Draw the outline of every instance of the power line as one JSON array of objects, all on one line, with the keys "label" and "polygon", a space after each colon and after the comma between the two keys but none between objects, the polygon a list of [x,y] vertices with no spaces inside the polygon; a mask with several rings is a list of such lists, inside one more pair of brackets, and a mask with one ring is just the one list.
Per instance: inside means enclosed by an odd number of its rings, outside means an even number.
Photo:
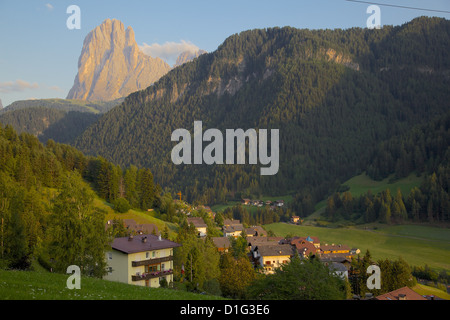
[{"label": "power line", "polygon": [[433,12],[446,13],[450,13],[450,11],[441,10],[437,10],[425,8],[421,8],[406,6],[397,5],[380,3],[366,1],[352,0],[347,0],[345,1],[352,2],[363,3],[368,4],[372,4],[382,6],[387,6],[391,7],[407,9],[416,10]]}]

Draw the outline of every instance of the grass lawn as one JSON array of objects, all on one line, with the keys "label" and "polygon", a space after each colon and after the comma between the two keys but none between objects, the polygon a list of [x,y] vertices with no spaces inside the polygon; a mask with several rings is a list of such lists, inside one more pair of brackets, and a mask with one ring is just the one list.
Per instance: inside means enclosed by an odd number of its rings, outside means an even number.
[{"label": "grass lawn", "polygon": [[379,230],[368,230],[353,228],[328,228],[309,226],[301,226],[284,223],[269,224],[264,226],[266,230],[271,230],[278,236],[284,236],[289,233],[294,235],[303,236],[318,236],[321,244],[327,243],[344,244],[354,248],[359,248],[362,256],[368,250],[370,251],[374,260],[386,259],[396,260],[401,257],[413,266],[423,266],[426,264],[432,268],[438,270],[450,270],[450,229],[422,226],[414,226],[410,225],[400,226],[388,226]]},{"label": "grass lawn", "polygon": [[59,274],[40,271],[8,271],[0,269],[0,300],[109,300],[212,300],[223,299],[223,297],[197,294],[179,290],[141,287],[133,285],[110,281],[87,277],[81,277],[81,288],[71,290],[66,287],[67,280],[70,275]]}]

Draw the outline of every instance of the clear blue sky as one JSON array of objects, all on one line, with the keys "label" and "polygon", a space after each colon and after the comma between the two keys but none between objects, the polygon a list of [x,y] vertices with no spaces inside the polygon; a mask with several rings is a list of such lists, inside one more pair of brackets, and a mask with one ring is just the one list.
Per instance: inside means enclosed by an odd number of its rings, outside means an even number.
[{"label": "clear blue sky", "polygon": [[[229,0],[225,1],[205,0],[189,0],[150,1],[138,0],[116,1],[96,0],[86,1],[68,0],[22,0],[10,1],[0,0],[0,97],[5,107],[14,101],[35,98],[65,98],[73,83],[77,70],[77,65],[84,38],[91,30],[108,18],[116,18],[134,29],[137,45],[173,42],[178,43],[185,41],[209,52],[213,51],[230,35],[249,29],[282,26],[313,29],[326,29],[360,27],[366,27],[368,4],[351,2],[343,0],[280,0],[276,1],[258,0]],[[381,6],[381,25],[400,25],[422,15],[450,18],[450,14]],[[450,0],[376,0],[372,2],[439,10],[450,11]],[[66,21],[70,15],[66,13],[67,7],[72,4],[79,5],[81,12],[81,30],[69,30],[66,26]]]}]

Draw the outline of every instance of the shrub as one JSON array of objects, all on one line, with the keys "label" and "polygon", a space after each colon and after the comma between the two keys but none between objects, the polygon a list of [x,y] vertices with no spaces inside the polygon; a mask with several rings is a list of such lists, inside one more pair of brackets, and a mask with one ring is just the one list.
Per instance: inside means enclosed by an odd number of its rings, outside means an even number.
[{"label": "shrub", "polygon": [[113,201],[114,210],[115,210],[120,213],[126,213],[131,207],[128,201],[124,198],[119,198]]}]

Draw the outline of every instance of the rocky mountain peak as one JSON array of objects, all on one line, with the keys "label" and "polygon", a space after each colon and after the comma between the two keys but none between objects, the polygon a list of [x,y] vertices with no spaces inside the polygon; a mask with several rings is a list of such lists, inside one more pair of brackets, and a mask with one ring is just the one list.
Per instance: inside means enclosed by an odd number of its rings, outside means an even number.
[{"label": "rocky mountain peak", "polygon": [[78,63],[78,73],[75,78],[74,84],[66,98],[71,99],[92,100],[109,101],[126,96],[135,91],[143,89],[149,86],[170,70],[170,66],[161,59],[148,56],[141,52],[136,42],[133,29],[129,26],[125,29],[121,21],[114,19],[105,19],[103,23],[92,30],[85,38]]},{"label": "rocky mountain peak", "polygon": [[194,59],[207,52],[201,49],[198,50],[194,52],[190,51],[185,51],[180,54],[177,58],[176,62],[174,66],[175,67],[179,66]]}]

